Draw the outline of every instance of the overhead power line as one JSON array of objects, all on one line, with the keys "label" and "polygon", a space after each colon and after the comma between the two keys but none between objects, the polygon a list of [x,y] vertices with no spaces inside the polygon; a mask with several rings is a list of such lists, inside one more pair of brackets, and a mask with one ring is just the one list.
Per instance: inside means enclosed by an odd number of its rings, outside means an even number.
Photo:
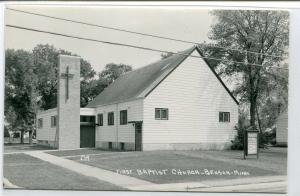
[{"label": "overhead power line", "polygon": [[233,48],[228,47],[224,47],[213,44],[206,44],[193,41],[188,41],[180,39],[173,38],[162,36],[151,34],[138,32],[120,28],[112,27],[101,25],[90,23],[75,20],[64,18],[41,14],[27,11],[10,8],[5,8],[8,10],[37,16],[49,18],[64,21],[90,26],[96,27],[99,28],[108,29],[117,31],[129,33],[138,35],[145,36],[162,39],[166,40],[179,42],[184,43],[208,46],[210,47],[228,50],[242,52],[246,52],[258,55],[262,55],[277,58],[282,58],[282,56],[275,55],[266,53],[262,53],[251,51]]},{"label": "overhead power line", "polygon": [[[107,41],[89,38],[82,37],[53,32],[36,29],[13,25],[6,24],[7,27],[36,32],[64,37],[72,38],[76,39],[81,40],[96,42],[100,43],[113,45],[126,47],[144,50],[156,52],[165,53],[179,54],[181,55],[190,56],[195,58],[199,58],[212,60],[223,61],[239,64],[250,65],[256,66],[263,67],[262,65],[258,64],[247,63],[245,62],[233,61],[225,59],[220,59],[212,57],[202,56],[196,56],[184,54],[181,54],[177,52],[172,52],[164,50],[156,49],[145,47],[128,44]],[[287,69],[285,68],[271,66],[274,68],[283,69]]]}]

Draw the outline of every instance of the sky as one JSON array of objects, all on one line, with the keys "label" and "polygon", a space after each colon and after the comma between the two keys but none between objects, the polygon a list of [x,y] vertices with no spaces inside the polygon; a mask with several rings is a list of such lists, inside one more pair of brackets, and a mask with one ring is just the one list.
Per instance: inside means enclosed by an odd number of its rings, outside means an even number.
[{"label": "sky", "polygon": [[[36,6],[30,5],[9,5],[8,7],[21,10],[90,23],[135,31],[143,33],[152,34],[184,40],[196,42],[209,41],[208,36],[210,27],[213,22],[213,17],[210,15],[209,10],[198,7],[164,7],[160,6],[150,7],[139,7],[95,6],[91,7],[85,6],[74,6],[70,7],[43,5]],[[160,59],[160,53],[105,44],[45,34],[6,27],[5,30],[5,48],[22,49],[30,51],[38,44],[49,44],[55,47],[67,50],[80,56],[91,63],[92,67],[98,72],[102,70],[107,63],[121,63],[130,65],[135,69],[139,67],[144,66]],[[187,49],[193,45],[137,35],[67,22],[6,10],[5,15],[5,23],[8,24],[72,35],[76,36],[89,38],[134,45],[175,52]]]}]

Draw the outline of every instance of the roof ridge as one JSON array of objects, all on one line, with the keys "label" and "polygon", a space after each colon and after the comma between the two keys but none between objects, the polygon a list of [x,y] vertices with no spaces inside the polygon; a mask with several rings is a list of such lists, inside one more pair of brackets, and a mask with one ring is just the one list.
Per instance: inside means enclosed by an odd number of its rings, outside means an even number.
[{"label": "roof ridge", "polygon": [[[166,58],[157,60],[157,61],[151,63],[140,67],[124,73],[124,74],[121,75],[125,75],[133,72],[147,67],[157,63],[160,62],[166,61],[170,59],[172,56],[174,59],[174,55],[179,55],[181,53],[186,52],[186,50],[183,51],[180,51],[176,53],[172,53],[174,54]],[[189,56],[191,54],[182,54],[185,55]],[[195,49],[197,47],[195,46],[191,47]],[[188,50],[192,49],[190,48],[188,49],[187,50]]]}]

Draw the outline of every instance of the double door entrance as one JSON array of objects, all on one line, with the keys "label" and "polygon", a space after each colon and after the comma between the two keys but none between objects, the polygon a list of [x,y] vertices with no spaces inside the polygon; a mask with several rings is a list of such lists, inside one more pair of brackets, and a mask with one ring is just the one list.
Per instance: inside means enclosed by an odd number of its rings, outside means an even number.
[{"label": "double door entrance", "polygon": [[93,126],[81,125],[80,128],[80,148],[91,148],[95,147],[95,126]]},{"label": "double door entrance", "polygon": [[93,116],[81,116],[80,121],[80,148],[94,148],[95,146],[95,117]]}]

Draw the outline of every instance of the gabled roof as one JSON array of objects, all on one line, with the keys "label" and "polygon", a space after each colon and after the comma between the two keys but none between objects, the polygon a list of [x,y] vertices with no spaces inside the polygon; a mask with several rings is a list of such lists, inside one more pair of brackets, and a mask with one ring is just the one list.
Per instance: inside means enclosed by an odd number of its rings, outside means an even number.
[{"label": "gabled roof", "polygon": [[[165,59],[156,62],[146,66],[140,68],[126,73],[122,75],[111,84],[85,107],[96,107],[100,105],[107,105],[115,103],[118,103],[145,97],[157,86],[174,70],[190,55],[197,49],[200,55],[203,56],[200,51],[195,45],[193,47],[184,51],[175,54]],[[213,69],[213,68],[208,65],[213,72],[231,96],[237,104],[239,104],[222,81]]]}]

